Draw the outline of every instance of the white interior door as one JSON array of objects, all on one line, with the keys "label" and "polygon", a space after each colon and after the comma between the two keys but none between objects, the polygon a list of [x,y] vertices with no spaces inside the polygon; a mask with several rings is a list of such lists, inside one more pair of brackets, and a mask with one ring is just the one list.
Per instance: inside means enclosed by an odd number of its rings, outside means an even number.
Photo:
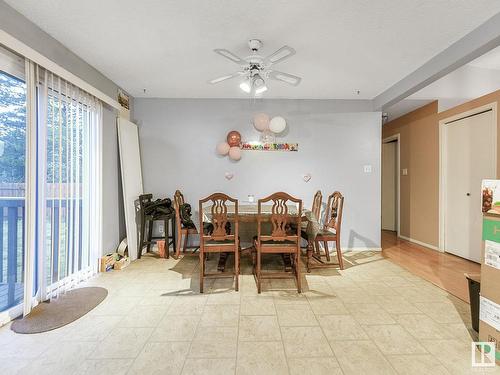
[{"label": "white interior door", "polygon": [[140,226],[140,220],[139,213],[137,209],[139,195],[143,194],[143,185],[138,130],[137,125],[129,121],[119,117],[117,121],[118,131],[121,170],[123,193],[126,228],[127,235],[128,253],[132,261],[137,258],[138,240],[138,234]]},{"label": "white interior door", "polygon": [[397,231],[397,169],[397,141],[387,142],[382,144],[382,229],[384,230]]},{"label": "white interior door", "polygon": [[493,111],[488,111],[445,124],[444,134],[445,140],[444,146],[445,168],[445,192],[444,245],[445,251],[476,262],[480,262],[482,214],[481,209],[481,183],[483,179],[496,179],[496,122]]}]

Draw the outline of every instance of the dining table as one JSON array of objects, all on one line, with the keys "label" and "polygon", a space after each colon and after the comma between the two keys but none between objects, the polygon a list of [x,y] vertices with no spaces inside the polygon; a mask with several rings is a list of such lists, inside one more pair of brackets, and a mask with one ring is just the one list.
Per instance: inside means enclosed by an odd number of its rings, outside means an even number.
[{"label": "dining table", "polygon": [[[239,224],[240,243],[246,243],[248,246],[241,248],[241,254],[251,254],[255,249],[253,243],[253,239],[257,234],[257,222],[259,218],[258,204],[251,202],[245,202],[238,205],[238,213],[237,217]],[[315,239],[320,230],[320,223],[310,209],[302,209],[301,216],[301,230],[302,236],[307,242],[307,263],[308,265],[313,255],[314,243]],[[260,218],[261,222],[270,222],[272,211],[272,204],[266,204],[261,206]],[[211,206],[203,207],[203,223],[211,223]],[[235,218],[235,205],[227,204],[227,214],[230,222],[234,222]],[[221,253],[219,260],[218,267],[218,271],[224,271],[227,257],[227,253]],[[287,204],[288,214],[296,215],[298,208],[295,204]],[[289,257],[285,257],[284,260],[286,270],[291,269],[291,261]]]}]

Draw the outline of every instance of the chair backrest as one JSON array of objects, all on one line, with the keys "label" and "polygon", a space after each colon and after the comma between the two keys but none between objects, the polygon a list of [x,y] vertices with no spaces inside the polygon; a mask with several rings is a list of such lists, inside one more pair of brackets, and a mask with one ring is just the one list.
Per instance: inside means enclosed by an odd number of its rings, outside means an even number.
[{"label": "chair backrest", "polygon": [[184,197],[181,191],[180,190],[176,190],[174,194],[174,205],[176,226],[178,231],[178,233],[180,233],[181,223],[181,219],[179,209],[180,211],[180,206],[184,204],[185,202]]},{"label": "chair backrest", "polygon": [[320,215],[322,200],[322,194],[320,190],[318,190],[315,194],[313,199],[312,208],[311,210],[316,219],[318,220],[320,219]]},{"label": "chair backrest", "polygon": [[336,191],[328,197],[327,205],[326,209],[324,226],[323,230],[327,230],[331,228],[335,229],[336,233],[340,233],[342,217],[344,198],[340,192]]},{"label": "chair backrest", "polygon": [[[200,235],[202,243],[210,240],[217,241],[223,241],[227,240],[232,241],[238,241],[238,200],[230,197],[223,193],[215,193],[199,201],[199,208],[200,228],[204,228],[204,212],[207,212],[212,226],[211,232]],[[232,233],[227,231],[227,225],[232,222],[234,223],[234,229]],[[228,212],[228,203],[230,205],[234,205],[234,212]],[[209,212],[206,211],[210,208]]]},{"label": "chair backrest", "polygon": [[[265,198],[258,200],[258,215],[257,219],[258,227],[258,241],[293,241],[298,243],[300,239],[301,229],[300,225],[302,212],[302,200],[295,198],[284,192],[277,192]],[[271,233],[268,235],[262,233],[262,223],[269,220],[271,224]],[[262,209],[268,202],[272,202],[271,210],[266,212]],[[291,232],[291,223],[296,224],[296,233]],[[289,204],[290,203],[297,208],[296,212],[291,212]]]}]

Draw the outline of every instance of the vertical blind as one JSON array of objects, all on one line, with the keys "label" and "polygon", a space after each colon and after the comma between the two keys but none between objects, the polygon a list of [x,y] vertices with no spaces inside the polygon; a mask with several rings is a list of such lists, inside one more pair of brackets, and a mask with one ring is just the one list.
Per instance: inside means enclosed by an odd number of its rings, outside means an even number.
[{"label": "vertical blind", "polygon": [[100,193],[102,105],[99,100],[69,82],[42,68],[37,67],[38,95],[38,126],[37,135],[38,152],[37,185],[38,189],[37,240],[39,271],[39,280],[42,299],[57,297],[58,293],[67,289],[97,272],[97,261],[100,249],[101,230]]}]

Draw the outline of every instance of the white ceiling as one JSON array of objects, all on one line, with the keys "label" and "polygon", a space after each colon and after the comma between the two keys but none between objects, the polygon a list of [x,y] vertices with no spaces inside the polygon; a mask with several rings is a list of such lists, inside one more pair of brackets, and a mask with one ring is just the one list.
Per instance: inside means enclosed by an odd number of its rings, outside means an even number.
[{"label": "white ceiling", "polygon": [[263,54],[269,54],[286,43],[297,50],[297,55],[279,65],[278,69],[304,77],[299,87],[292,87],[273,82],[265,96],[269,98],[303,98],[372,99],[454,42],[500,11],[500,0],[272,0],[147,0],[6,0],[9,4],[104,74],[135,96],[142,97],[246,97],[239,89],[236,81],[228,81],[215,86],[208,85],[206,80],[234,71],[237,66],[212,52],[213,48],[225,48],[243,56],[247,55],[246,41],[251,37],[264,40]]},{"label": "white ceiling", "polygon": [[441,112],[470,100],[490,93],[499,89],[500,85],[500,47],[498,47],[485,54],[439,79],[405,99],[397,103],[386,110],[389,116],[389,120],[395,119],[434,100],[438,100],[438,111]]}]

